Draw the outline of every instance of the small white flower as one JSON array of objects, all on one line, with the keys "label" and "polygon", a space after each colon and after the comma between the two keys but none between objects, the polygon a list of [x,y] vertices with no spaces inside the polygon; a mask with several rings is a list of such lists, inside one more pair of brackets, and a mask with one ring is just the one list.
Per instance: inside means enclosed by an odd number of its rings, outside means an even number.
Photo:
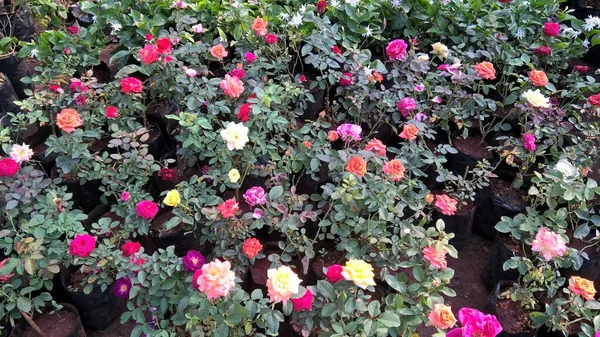
[{"label": "small white flower", "polygon": [[368,76],[372,75],[373,71],[373,69],[371,69],[367,66],[363,67],[363,70],[366,76]]},{"label": "small white flower", "polygon": [[340,5],[340,1],[338,0],[332,0],[331,2],[331,6],[334,8],[336,8]]},{"label": "small white flower", "polygon": [[29,56],[30,57],[35,58],[33,57],[37,57],[38,53],[38,50],[36,49],[34,49],[30,51]]},{"label": "small white flower", "polygon": [[235,8],[239,8],[241,7],[241,3],[236,1],[233,1],[231,4],[232,7]]},{"label": "small white flower", "polygon": [[289,26],[296,27],[300,26],[302,23],[303,16],[299,13],[298,13],[294,15],[289,22]]},{"label": "small white flower", "polygon": [[583,47],[585,48],[589,48],[590,44],[590,41],[587,39],[586,38],[583,42]]},{"label": "small white flower", "polygon": [[192,32],[196,34],[200,34],[204,32],[205,30],[202,24],[196,24],[191,27]]},{"label": "small white flower", "polygon": [[404,234],[410,234],[410,232],[411,232],[409,228],[407,228],[403,230]]},{"label": "small white flower", "polygon": [[197,75],[197,71],[193,69],[190,68],[190,69],[185,70],[186,75],[189,77],[196,77]]},{"label": "small white flower", "polygon": [[299,9],[300,13],[305,13],[307,9],[307,5],[305,4],[303,4]]},{"label": "small white flower", "polygon": [[574,38],[580,35],[581,33],[581,32],[570,27],[565,26],[561,26],[561,30],[564,35],[565,36],[569,38]]},{"label": "small white flower", "polygon": [[521,39],[525,37],[525,31],[521,28],[519,27],[516,32],[515,35],[515,36],[517,39]]},{"label": "small white flower", "polygon": [[596,16],[592,16],[590,15],[589,17],[585,19],[585,22],[583,26],[582,25],[583,30],[588,31],[590,31],[596,28],[600,28],[600,18]]},{"label": "small white flower", "polygon": [[359,4],[360,0],[345,0],[345,3],[349,4],[350,6],[355,7]]},{"label": "small white flower", "polygon": [[442,0],[442,4],[444,5],[448,5],[450,1],[451,0]]},{"label": "small white flower", "polygon": [[113,34],[122,30],[122,25],[119,23],[111,23],[112,32]]},{"label": "small white flower", "polygon": [[366,28],[365,26],[365,33],[361,35],[364,37],[368,37],[372,36],[373,32],[374,31],[370,28],[369,24]]},{"label": "small white flower", "polygon": [[401,0],[391,0],[391,4],[392,8],[396,8],[400,6],[401,4]]},{"label": "small white flower", "polygon": [[281,20],[286,21],[288,21],[289,17],[289,14],[284,12],[281,12],[279,15],[281,19]]}]

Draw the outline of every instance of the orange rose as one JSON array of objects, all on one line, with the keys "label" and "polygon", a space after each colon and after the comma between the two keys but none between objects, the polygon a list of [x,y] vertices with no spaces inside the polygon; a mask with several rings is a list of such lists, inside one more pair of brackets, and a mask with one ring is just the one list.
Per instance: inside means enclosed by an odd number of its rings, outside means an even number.
[{"label": "orange rose", "polygon": [[218,59],[218,60],[222,60],[225,57],[227,57],[228,53],[225,49],[221,44],[216,44],[218,45],[213,46],[210,51],[212,56]]},{"label": "orange rose", "polygon": [[355,174],[356,176],[363,177],[367,170],[366,167],[366,161],[360,156],[354,156],[349,159],[347,163],[346,170],[351,173]]},{"label": "orange rose", "polygon": [[538,86],[542,87],[547,85],[548,83],[548,79],[544,71],[540,70],[539,71],[534,69],[529,74],[529,79],[534,86]]},{"label": "orange rose", "polygon": [[405,170],[405,168],[400,160],[395,159],[384,163],[382,169],[384,173],[390,176],[393,181],[397,181],[401,180],[404,176]]},{"label": "orange rose", "polygon": [[433,194],[429,193],[425,196],[425,198],[424,199],[426,203],[430,204],[434,201],[434,197]]},{"label": "orange rose", "polygon": [[258,35],[261,36],[265,36],[268,32],[267,28],[268,22],[259,17],[257,17],[253,22],[252,26],[251,27],[254,32]]},{"label": "orange rose", "polygon": [[593,282],[584,278],[576,276],[571,276],[569,280],[569,284],[568,288],[573,294],[581,296],[587,300],[593,300],[596,293]]},{"label": "orange rose", "polygon": [[404,139],[410,140],[414,140],[419,132],[419,130],[415,125],[411,124],[404,124],[403,129],[399,136]]},{"label": "orange rose", "polygon": [[68,133],[72,133],[76,128],[83,125],[82,119],[81,118],[77,111],[73,109],[68,108],[62,110],[56,117],[57,122],[56,123],[59,128],[64,131]]},{"label": "orange rose", "polygon": [[436,327],[440,329],[446,329],[450,328],[455,325],[457,321],[452,312],[450,307],[443,304],[435,304],[432,311],[428,317],[431,324]]},{"label": "orange rose", "polygon": [[495,76],[496,72],[492,63],[485,61],[475,65],[475,69],[477,73],[481,78],[486,79],[493,80],[497,77]]},{"label": "orange rose", "polygon": [[304,146],[308,149],[310,149],[312,145],[310,141],[304,141]]}]

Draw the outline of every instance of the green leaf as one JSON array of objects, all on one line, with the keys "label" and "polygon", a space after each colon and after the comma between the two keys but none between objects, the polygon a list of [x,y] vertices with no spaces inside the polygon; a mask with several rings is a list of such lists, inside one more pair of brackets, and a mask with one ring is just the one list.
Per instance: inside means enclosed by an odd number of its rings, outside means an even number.
[{"label": "green leaf", "polygon": [[282,195],[283,195],[283,187],[281,186],[274,186],[269,192],[269,198],[272,202],[273,201],[277,199]]},{"label": "green leaf", "polygon": [[325,281],[318,281],[317,286],[317,292],[323,295],[325,298],[330,299],[335,299],[335,293],[333,285]]},{"label": "green leaf", "polygon": [[423,270],[420,266],[414,266],[413,269],[413,275],[416,280],[420,282],[421,282],[425,280],[425,274]]},{"label": "green leaf", "polygon": [[377,320],[380,323],[387,327],[399,327],[401,323],[399,316],[392,312],[388,311],[386,311],[379,316]]},{"label": "green leaf", "polygon": [[593,310],[600,310],[600,303],[597,301],[593,300],[589,300],[585,302],[584,307]]},{"label": "green leaf", "polygon": [[21,296],[17,298],[17,308],[21,311],[28,313],[31,311],[31,302],[28,298]]}]

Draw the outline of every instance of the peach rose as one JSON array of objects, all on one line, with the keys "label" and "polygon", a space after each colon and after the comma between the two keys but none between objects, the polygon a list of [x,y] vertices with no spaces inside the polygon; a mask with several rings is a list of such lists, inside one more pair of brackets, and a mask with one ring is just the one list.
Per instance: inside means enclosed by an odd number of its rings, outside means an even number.
[{"label": "peach rose", "polygon": [[455,317],[452,312],[450,307],[443,304],[435,304],[432,311],[428,317],[430,323],[434,326],[440,329],[446,329],[450,328],[455,325],[457,321]]},{"label": "peach rose", "polygon": [[534,86],[538,86],[542,87],[547,85],[548,83],[548,79],[544,71],[540,70],[539,71],[534,69],[529,74],[529,79]]},{"label": "peach rose", "polygon": [[401,132],[399,136],[404,139],[410,140],[410,141],[414,140],[419,132],[419,130],[415,125],[409,124],[405,124],[403,127],[403,131]]},{"label": "peach rose", "polygon": [[251,27],[254,32],[259,36],[263,36],[267,35],[268,31],[267,29],[268,23],[268,22],[259,17],[257,17],[253,22],[252,26]]},{"label": "peach rose", "polygon": [[425,196],[425,198],[424,199],[426,203],[430,204],[434,201],[434,197],[433,194],[429,193]]},{"label": "peach rose", "polygon": [[220,87],[224,92],[228,96],[233,99],[238,98],[244,90],[243,82],[236,77],[235,76],[231,76],[227,74],[221,82]]},{"label": "peach rose", "polygon": [[213,46],[210,51],[212,56],[219,60],[223,60],[224,57],[227,57],[228,53],[225,49],[221,44],[216,44],[218,45]]},{"label": "peach rose", "polygon": [[496,77],[496,72],[492,63],[485,61],[475,65],[475,69],[477,73],[481,78],[485,79],[494,80]]},{"label": "peach rose", "polygon": [[573,294],[581,296],[587,300],[593,300],[596,292],[593,282],[584,278],[576,276],[571,276],[569,280],[569,284],[568,288]]},{"label": "peach rose", "polygon": [[360,156],[354,156],[349,159],[347,163],[346,169],[347,171],[356,175],[360,177],[363,177],[367,170],[366,167],[366,161]]},{"label": "peach rose", "polygon": [[68,133],[72,133],[76,128],[83,125],[82,119],[76,110],[67,108],[61,111],[56,117],[57,122],[56,123],[59,128],[64,131]]}]

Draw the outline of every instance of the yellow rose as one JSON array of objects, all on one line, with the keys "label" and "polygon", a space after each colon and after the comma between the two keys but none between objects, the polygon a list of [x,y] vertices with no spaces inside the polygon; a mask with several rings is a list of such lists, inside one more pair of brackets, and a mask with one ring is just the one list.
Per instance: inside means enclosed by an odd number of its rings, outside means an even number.
[{"label": "yellow rose", "polygon": [[350,280],[354,282],[359,288],[366,289],[368,285],[375,286],[374,275],[372,266],[364,261],[360,260],[349,260],[342,268],[342,275],[346,280]]},{"label": "yellow rose", "polygon": [[548,108],[551,106],[549,100],[549,98],[545,97],[540,91],[539,89],[538,89],[534,91],[532,90],[528,90],[522,94],[522,97],[526,99],[531,106],[538,108],[542,107],[543,108]]},{"label": "yellow rose", "polygon": [[168,192],[163,202],[165,205],[173,207],[177,207],[180,202],[180,196],[177,190],[172,190]]},{"label": "yellow rose", "polygon": [[443,60],[448,57],[449,51],[449,50],[446,45],[443,44],[439,42],[435,42],[437,43],[432,44],[433,52],[435,54],[441,59]]},{"label": "yellow rose", "polygon": [[228,173],[229,180],[233,183],[237,183],[240,178],[240,172],[236,169],[231,169]]}]

